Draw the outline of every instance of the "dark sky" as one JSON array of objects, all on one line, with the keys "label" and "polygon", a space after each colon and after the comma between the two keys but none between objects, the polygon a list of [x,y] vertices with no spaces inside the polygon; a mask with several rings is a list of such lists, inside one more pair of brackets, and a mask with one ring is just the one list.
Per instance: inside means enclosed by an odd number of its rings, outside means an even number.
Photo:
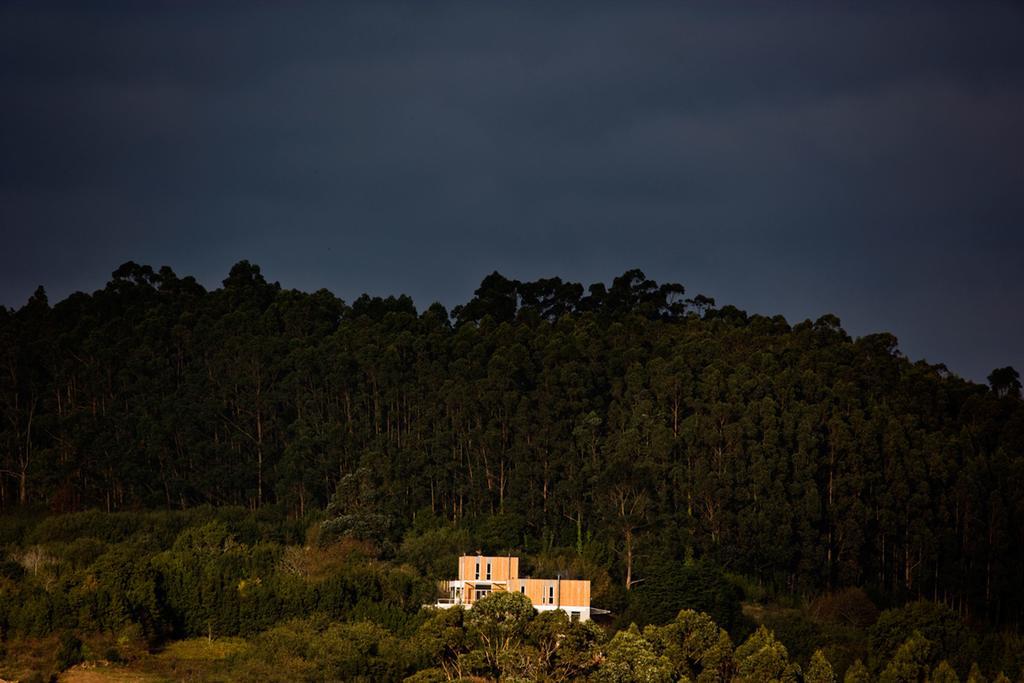
[{"label": "dark sky", "polygon": [[853,335],[892,331],[909,357],[945,363],[956,373],[980,381],[996,366],[1024,363],[1024,5],[972,3],[676,3],[167,3],[4,3],[0,12],[0,305],[21,306],[38,283],[46,286],[52,300],[101,287],[124,260],[169,266],[214,288],[243,257],[259,264],[268,278],[299,289],[328,288],[349,302],[360,293],[410,293],[419,304],[463,302],[492,269],[522,280],[555,275],[589,284],[638,266],[658,281],[673,281],[753,312],[784,315],[793,322],[833,311]]}]

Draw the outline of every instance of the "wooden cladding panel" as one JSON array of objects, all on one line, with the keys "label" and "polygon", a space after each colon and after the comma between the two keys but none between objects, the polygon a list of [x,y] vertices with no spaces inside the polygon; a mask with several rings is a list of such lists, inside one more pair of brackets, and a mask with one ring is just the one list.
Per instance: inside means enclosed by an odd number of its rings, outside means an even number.
[{"label": "wooden cladding panel", "polygon": [[[556,606],[577,606],[584,607],[590,605],[590,581],[586,580],[530,579],[518,579],[510,584],[510,592],[522,592],[530,599],[531,603],[538,606],[552,604]],[[553,586],[554,602],[549,602],[550,591]],[[525,587],[525,591],[520,590]]]},{"label": "wooden cladding panel", "polygon": [[584,580],[561,580],[560,585],[560,604],[570,606],[590,606],[590,581]]},{"label": "wooden cladding panel", "polygon": [[473,556],[463,556],[459,558],[459,579],[465,581],[477,580],[476,568],[478,560],[480,565],[479,580],[487,580],[487,563],[491,563],[491,570],[490,581],[507,581],[518,577],[519,567],[519,558],[504,556]]}]

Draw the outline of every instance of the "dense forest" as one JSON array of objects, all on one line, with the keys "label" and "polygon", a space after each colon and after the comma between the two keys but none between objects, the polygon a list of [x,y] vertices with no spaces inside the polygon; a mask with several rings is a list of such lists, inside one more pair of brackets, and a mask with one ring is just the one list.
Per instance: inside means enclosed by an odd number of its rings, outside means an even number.
[{"label": "dense forest", "polygon": [[[1,638],[136,627],[146,643],[201,634],[269,638],[274,629],[306,630],[281,639],[328,638],[337,624],[293,620],[316,613],[403,643],[431,623],[449,637],[471,640],[480,628],[416,612],[462,551],[517,552],[535,566],[593,580],[595,605],[612,611],[614,637],[559,624],[602,652],[566,678],[598,674],[613,644],[649,653],[666,679],[712,671],[678,650],[699,621],[711,649],[720,629],[739,644],[720,647],[725,679],[736,674],[748,638],[764,653],[788,627],[794,643],[824,642],[823,621],[760,630],[738,604],[769,597],[843,613],[865,642],[830,658],[840,676],[857,657],[878,677],[904,647],[926,676],[944,661],[965,677],[972,662],[1017,675],[1012,653],[1024,611],[1024,408],[1014,369],[994,369],[988,387],[962,380],[941,366],[907,360],[890,333],[851,338],[833,315],[792,325],[783,318],[754,315],[634,271],[590,288],[555,278],[523,283],[492,273],[464,306],[416,308],[410,297],[360,297],[349,305],[325,290],[307,294],[265,281],[258,267],[244,261],[213,291],[168,269],[125,263],[104,289],[50,304],[42,287],[18,311],[0,307],[0,623]],[[444,650],[458,667],[442,674],[532,676],[469,646]],[[517,637],[529,652],[542,651],[554,625],[527,614]],[[424,667],[431,656],[418,653],[381,677],[400,678]],[[800,646],[804,670],[829,664],[825,656]]]}]

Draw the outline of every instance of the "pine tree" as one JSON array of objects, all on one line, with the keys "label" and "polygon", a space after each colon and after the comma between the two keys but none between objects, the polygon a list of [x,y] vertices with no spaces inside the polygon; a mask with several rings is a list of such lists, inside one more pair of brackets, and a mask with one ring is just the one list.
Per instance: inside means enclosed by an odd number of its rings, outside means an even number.
[{"label": "pine tree", "polygon": [[804,675],[804,679],[805,683],[835,683],[836,677],[832,667],[822,650],[818,649],[814,653],[811,658],[808,668]]}]

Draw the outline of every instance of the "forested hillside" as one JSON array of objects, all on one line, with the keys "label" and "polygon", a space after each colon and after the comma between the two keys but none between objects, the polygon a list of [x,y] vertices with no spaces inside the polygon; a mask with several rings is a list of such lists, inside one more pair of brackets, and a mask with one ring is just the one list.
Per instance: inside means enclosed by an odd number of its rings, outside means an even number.
[{"label": "forested hillside", "polygon": [[62,512],[192,508],[201,505],[271,508],[294,519],[307,518],[334,500],[331,512],[339,526],[383,547],[396,547],[419,519],[428,518],[471,531],[474,542],[493,552],[601,548],[607,562],[606,606],[623,611],[685,559],[700,558],[774,592],[809,595],[856,585],[893,604],[921,598],[947,605],[968,620],[1015,628],[1024,614],[1024,408],[1015,371],[995,371],[991,388],[963,381],[939,366],[909,362],[888,333],[852,339],[833,315],[792,325],[782,318],[752,315],[629,271],[606,287],[550,280],[522,283],[492,273],[469,302],[449,312],[437,303],[419,312],[409,297],[361,297],[348,305],[325,290],[307,294],[266,282],[257,266],[241,261],[217,290],[207,291],[192,278],[129,263],[119,268],[105,289],[50,304],[41,289],[20,310],[0,310],[0,509]]}]

